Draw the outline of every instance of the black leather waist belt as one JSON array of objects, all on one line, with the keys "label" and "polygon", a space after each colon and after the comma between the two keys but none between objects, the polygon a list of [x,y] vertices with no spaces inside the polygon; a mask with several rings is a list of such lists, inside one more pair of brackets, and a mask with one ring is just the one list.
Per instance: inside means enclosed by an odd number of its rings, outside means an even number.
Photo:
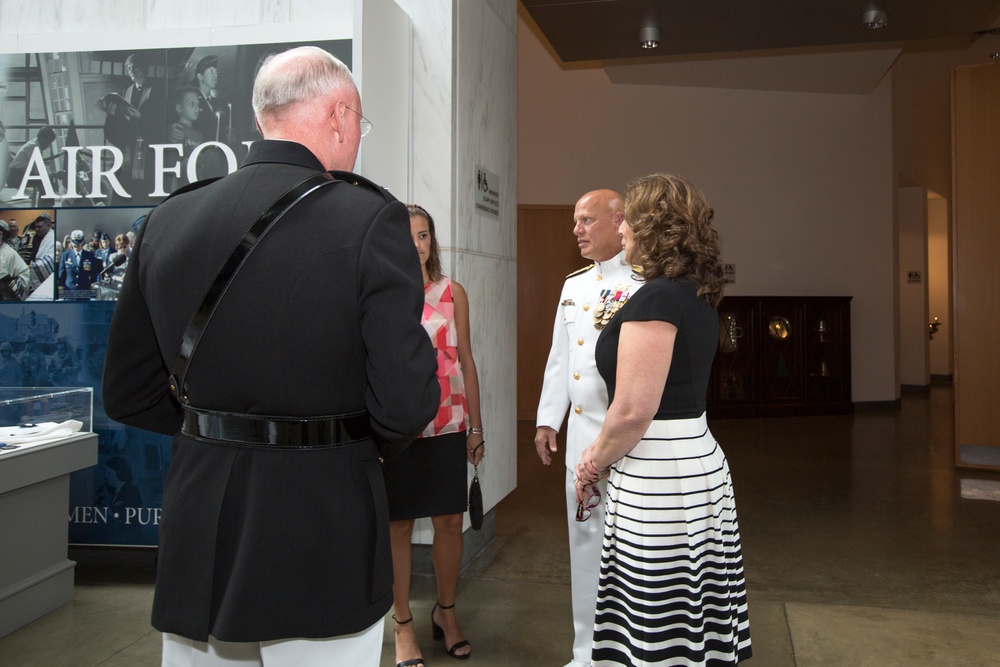
[{"label": "black leather waist belt", "polygon": [[372,437],[368,413],[364,412],[345,416],[300,419],[296,418],[267,417],[244,414],[217,412],[182,406],[184,413],[182,433],[190,437],[252,447],[289,448],[330,448],[361,441]]}]

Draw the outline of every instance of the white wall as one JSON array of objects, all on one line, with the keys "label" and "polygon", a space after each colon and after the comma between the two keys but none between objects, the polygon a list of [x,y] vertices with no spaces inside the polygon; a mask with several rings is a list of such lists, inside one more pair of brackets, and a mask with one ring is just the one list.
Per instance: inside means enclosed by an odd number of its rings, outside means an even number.
[{"label": "white wall", "polygon": [[654,171],[672,171],[688,176],[703,189],[715,209],[725,261],[736,263],[736,282],[728,292],[734,295],[852,295],[852,395],[854,401],[885,401],[897,398],[895,373],[893,187],[891,128],[891,77],[887,77],[870,95],[841,95],[611,84],[601,69],[561,68],[522,17],[519,27],[518,203],[523,204],[572,204],[581,193],[596,187],[624,188],[630,178]]}]

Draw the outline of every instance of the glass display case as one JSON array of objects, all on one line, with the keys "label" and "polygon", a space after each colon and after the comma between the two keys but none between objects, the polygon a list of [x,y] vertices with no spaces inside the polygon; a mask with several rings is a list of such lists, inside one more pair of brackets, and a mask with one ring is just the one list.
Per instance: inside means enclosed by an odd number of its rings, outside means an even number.
[{"label": "glass display case", "polygon": [[0,637],[73,599],[75,563],[68,559],[67,509],[69,505],[71,473],[92,467],[98,461],[98,436],[92,432],[92,388],[0,388],[0,542],[3,546],[3,565],[0,569]]},{"label": "glass display case", "polygon": [[48,387],[1,387],[0,392],[0,426],[13,425],[24,423],[75,420],[83,423],[82,431],[91,432],[93,415],[93,387],[52,388]]},{"label": "glass display case", "polygon": [[23,387],[2,387],[0,391],[0,456],[28,447],[49,443],[75,434],[92,432],[93,418],[93,387],[55,388]]}]

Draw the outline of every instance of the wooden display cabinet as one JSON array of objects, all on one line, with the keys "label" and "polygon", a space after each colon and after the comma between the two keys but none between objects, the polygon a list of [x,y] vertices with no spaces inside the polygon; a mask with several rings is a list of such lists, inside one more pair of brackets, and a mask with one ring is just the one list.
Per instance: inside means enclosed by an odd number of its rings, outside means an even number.
[{"label": "wooden display cabinet", "polygon": [[719,306],[720,340],[713,367],[708,396],[708,415],[713,418],[837,414],[851,412],[850,317],[850,297],[726,297]]}]

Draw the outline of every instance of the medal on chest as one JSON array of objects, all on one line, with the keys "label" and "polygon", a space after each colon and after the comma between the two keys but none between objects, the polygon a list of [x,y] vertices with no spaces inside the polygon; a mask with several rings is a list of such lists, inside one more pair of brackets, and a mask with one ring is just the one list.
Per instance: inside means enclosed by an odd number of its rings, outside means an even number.
[{"label": "medal on chest", "polygon": [[596,329],[601,330],[605,327],[610,320],[627,301],[629,296],[629,286],[618,284],[613,289],[601,290],[594,312],[594,325]]}]

